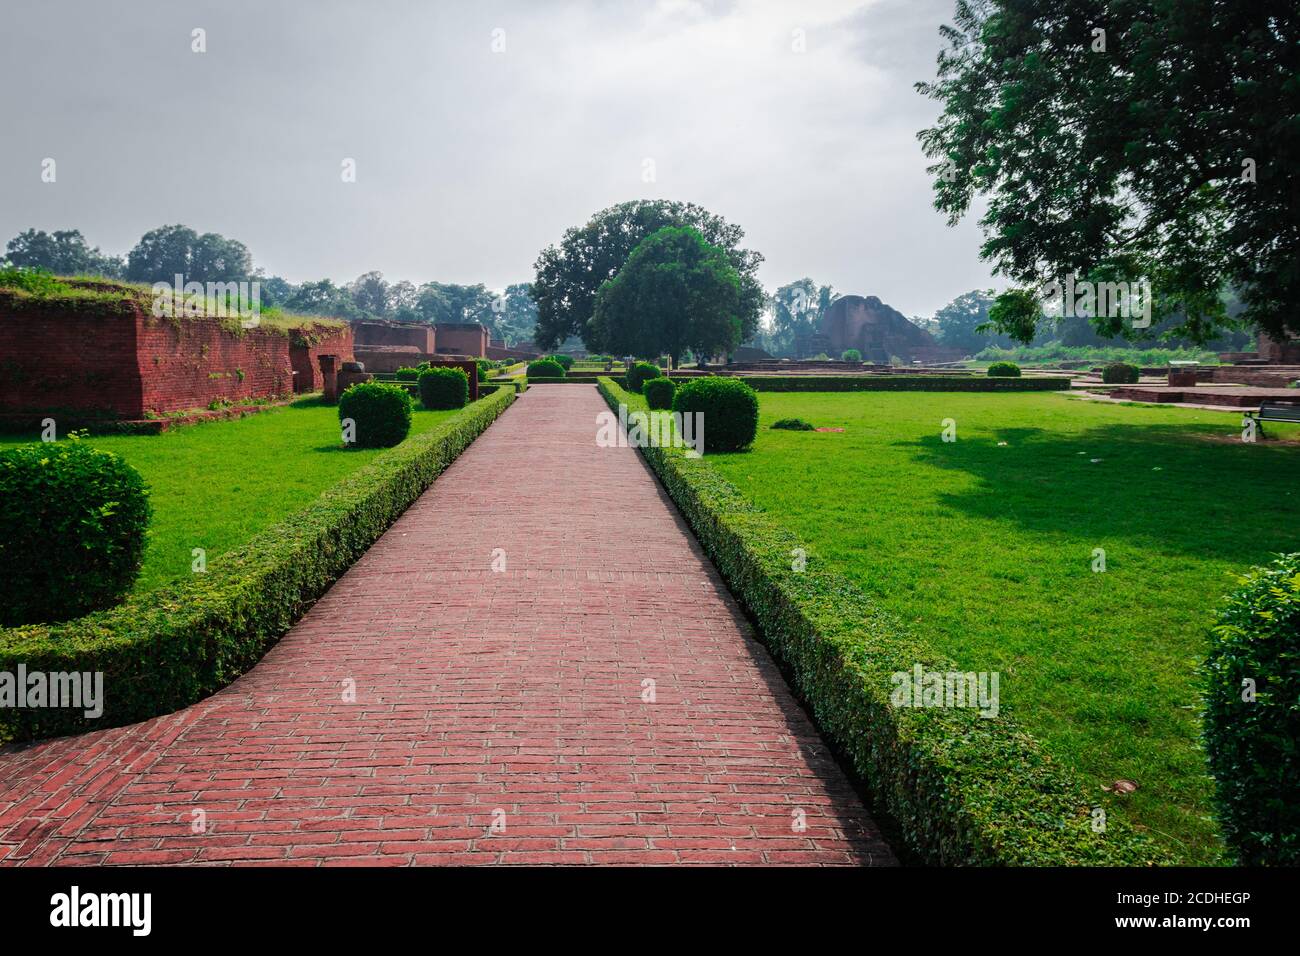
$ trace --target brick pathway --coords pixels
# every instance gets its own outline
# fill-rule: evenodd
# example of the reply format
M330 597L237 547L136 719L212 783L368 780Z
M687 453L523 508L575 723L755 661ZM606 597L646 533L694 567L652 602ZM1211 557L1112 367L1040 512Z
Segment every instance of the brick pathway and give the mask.
M894 859L875 826L674 508L634 450L595 447L596 414L605 407L594 388L543 385L530 391L479 439L251 672L215 696L171 716L0 754L0 864L248 863L295 864L625 863L888 864ZM504 548L505 572L491 570L495 548Z

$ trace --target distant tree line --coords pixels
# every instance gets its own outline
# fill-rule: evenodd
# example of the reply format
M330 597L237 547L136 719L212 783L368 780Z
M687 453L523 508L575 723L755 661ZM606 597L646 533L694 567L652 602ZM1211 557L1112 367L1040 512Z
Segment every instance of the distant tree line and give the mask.
M172 282L178 273L187 281L206 282L258 281L262 308L277 307L288 311L348 319L385 319L417 323L478 322L488 327L493 337L512 345L532 340L538 314L527 283L514 283L498 294L482 284L464 285L431 281L418 286L407 280L388 282L380 271L367 272L348 283L337 284L328 278L295 284L255 267L246 245L215 233L201 233L180 224L164 226L148 231L125 257L103 253L98 247L90 247L79 230L42 231L30 228L7 242L5 259L13 266L43 269L58 275L88 275L139 283Z

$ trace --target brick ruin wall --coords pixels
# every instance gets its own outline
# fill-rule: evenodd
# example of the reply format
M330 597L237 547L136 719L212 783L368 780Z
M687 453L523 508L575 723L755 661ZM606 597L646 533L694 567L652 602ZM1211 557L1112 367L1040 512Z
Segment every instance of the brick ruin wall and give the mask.
M97 311L35 310L0 315L0 412L24 414L90 413L134 420L161 413L207 408L211 403L286 396L294 392L294 370L312 369L310 386L298 385L299 392L321 387L317 355L350 353L351 335L347 330L316 343L292 345L287 335L260 327L232 332L219 319L190 317L179 321L155 317L131 304Z

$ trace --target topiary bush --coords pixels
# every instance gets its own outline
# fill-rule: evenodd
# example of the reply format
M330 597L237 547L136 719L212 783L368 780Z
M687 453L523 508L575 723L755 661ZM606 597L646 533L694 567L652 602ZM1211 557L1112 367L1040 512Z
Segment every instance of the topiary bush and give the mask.
M556 354L547 357L551 360L561 365L566 372L571 369L574 363L574 358L570 355Z
M383 448L395 446L406 438L410 428L413 403L408 391L400 385L371 381L352 385L340 396L338 408L340 422L345 424L350 419L354 424L354 439L348 446L355 448Z
M527 378L564 378L565 370L561 364L550 358L545 358L531 362L527 367L526 372Z
M1107 384L1136 384L1139 379L1139 367L1125 363L1112 363L1103 367L1102 374L1102 381Z
M426 363L418 367L399 367L394 373L394 378L399 381L416 382L424 369L428 367Z
M643 383L642 390L650 410L667 410L672 408L673 398L676 388L676 383L667 377L651 378Z
M431 367L421 372L418 379L421 404L426 410L445 410L462 408L469 400L469 386L468 375L464 369L452 367Z
M860 351L856 349L847 349L842 352L841 356L841 360L847 362L860 363L862 360L862 356Z
M136 470L114 454L94 448L74 437L64 441L23 445L0 452L0 544L0 578L7 595L0 605L0 626L69 620L117 604L130 590L140 572L151 511L146 485Z
M987 377L1008 378L1017 378L1021 376L1021 369L1016 363L1008 361L999 361L993 363L987 368Z
M1241 586L1229 595L1219 611L1202 673L1206 685L1203 739L1211 772L1216 780L1215 811L1226 840L1243 865L1300 865L1300 678L1300 554L1281 555L1270 566L1254 568L1241 579Z
M754 389L738 379L709 376L688 381L677 389L673 399L673 410L682 414L703 413L704 453L737 451L751 445L757 435L758 415L758 397Z
M810 431L814 430L814 426L804 420L796 418L781 419L773 423L769 428L781 430Z
M636 362L626 370L624 385L630 391L640 393L645 382L662 376L662 371L657 365L647 362Z

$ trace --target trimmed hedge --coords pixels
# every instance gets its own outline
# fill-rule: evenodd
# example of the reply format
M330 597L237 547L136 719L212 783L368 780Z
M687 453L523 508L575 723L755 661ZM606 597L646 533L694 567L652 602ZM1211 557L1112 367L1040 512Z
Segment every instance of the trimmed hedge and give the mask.
M1136 366L1116 361L1103 367L1101 377L1104 384L1136 384L1140 377L1140 369Z
M151 511L148 491L139 472L115 454L92 447L72 436L62 441L22 445L0 452L0 579L7 594L0 604L0 626L67 620L115 605L129 592L141 569Z
M641 361L635 363L626 370L624 377L624 387L628 390L635 393L641 393L644 382L664 375L663 371L655 364Z
M822 375L792 376L738 376L757 391L778 392L904 391L950 391L973 392L1012 391L1069 391L1070 379L1066 377L991 378L982 376L962 376L880 374L863 376L857 375L831 376Z
M923 645L844 576L822 568L815 555L809 555L805 571L792 571L791 553L802 541L776 524L712 469L707 458L686 458L681 449L646 447L641 451L733 591L756 621L761 635L822 729L868 786L875 801L891 815L907 845L926 863L942 865L1139 865L1167 862L1149 842L1112 814L1103 833L1093 831L1090 812L1102 797L1086 790L1068 770L1059 766L1004 712L996 719L983 719L971 708L903 708L890 704L891 676L921 663L926 670L951 671L960 669ZM610 407L644 408L644 401L605 378L599 386Z
M539 360L529 363L526 370L526 374L529 379L538 378L565 378L565 370L561 364L549 358Z
M673 398L677 387L674 381L666 377L652 378L642 384L642 391L645 396L649 408L653 410L667 410L672 408Z
M529 385L548 384L567 384L592 386L596 384L595 380L591 379L574 379L566 377L529 377L527 381Z
M553 354L545 357L559 364L562 366L566 374L574 366L574 357L562 354Z
M351 385L339 398L338 413L340 424L351 418L354 425L354 435L349 447L370 449L393 447L405 439L410 431L413 404L409 392L402 385L372 381Z
M992 363L987 369L985 374L989 377L998 378L1020 378L1022 373L1020 368L1016 363L1008 361L1000 361Z
M759 405L756 392L742 381L733 378L706 377L689 380L677 388L672 400L672 410L683 415L697 414L703 417L704 453L739 451L751 445L757 436Z
M422 407L428 410L448 410L462 408L469 400L469 380L465 369L444 366L427 368L420 373L418 381Z
M130 723L178 710L219 690L252 666L484 429L514 401L514 391L503 389L373 460L326 491L308 507L258 535L203 574L189 581L135 596L119 607L58 625L30 626L0 630L0 671L14 672L20 663L31 671L103 671L105 676L104 714L97 720L85 720L82 709L0 709L0 740L28 740Z
M1269 566L1251 569L1222 605L1202 672L1205 687L1204 742L1210 769L1216 781L1215 810L1226 840L1242 865L1300 866L1300 755L1295 744L1300 738L1300 578L1300 554L1281 555Z

